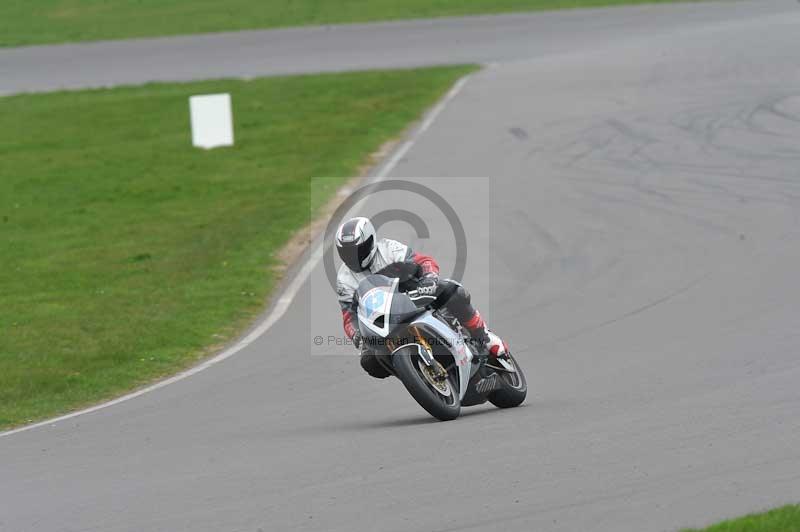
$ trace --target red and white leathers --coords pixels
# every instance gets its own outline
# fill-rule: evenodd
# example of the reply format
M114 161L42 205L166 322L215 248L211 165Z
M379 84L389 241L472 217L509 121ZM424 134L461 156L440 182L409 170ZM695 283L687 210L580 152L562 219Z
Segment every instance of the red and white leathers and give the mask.
M342 263L337 275L337 292L342 314L345 334L352 340L356 332L356 305L354 296L359 284L366 276L379 271L389 265L398 262L412 262L419 267L419 277L433 276L438 278L439 266L432 257L412 251L406 244L390 239L378 239L376 246L376 253L368 268L360 272L355 272ZM481 315L472 305L469 293L458 282L444 279L437 281L440 289L450 285L456 285L452 295L445 306L469 332L471 336L485 343L491 356L502 356L506 351L508 346L494 333L489 331Z

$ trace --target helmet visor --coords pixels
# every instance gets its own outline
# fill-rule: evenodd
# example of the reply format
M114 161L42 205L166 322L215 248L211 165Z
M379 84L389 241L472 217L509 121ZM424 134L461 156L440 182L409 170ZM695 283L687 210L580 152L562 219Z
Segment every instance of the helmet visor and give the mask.
M360 244L344 244L337 246L338 253L342 261L353 271L363 271L366 267L365 261L369 258L372 251L374 243L374 239L371 235L366 241Z

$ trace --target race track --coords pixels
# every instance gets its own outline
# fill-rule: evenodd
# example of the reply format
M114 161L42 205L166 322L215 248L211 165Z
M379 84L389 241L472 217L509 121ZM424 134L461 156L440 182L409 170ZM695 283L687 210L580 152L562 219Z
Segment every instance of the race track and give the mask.
M0 531L9 531L408 531L412 530L671 531L800 499L800 9L790 0L760 0L480 18L483 33L517 23L516 48L501 36L483 58L465 37L463 55L409 45L407 58L388 57L380 44L366 48L357 39L341 64L325 61L328 67L390 66L473 60L492 62L469 80L391 172L390 177L427 176L431 188L448 178L488 177L492 192L484 197L488 227L467 224L470 253L489 261L491 276L468 273L466 281L494 328L509 340L529 377L529 400L519 409L470 408L454 423L433 422L396 381L376 381L363 374L354 357L324 355L312 346L312 336L341 334L338 309L319 263L279 322L245 350L203 372L130 401L49 426L0 437ZM16 54L58 54L56 47L0 52L1 91L45 90L45 83L8 58ZM435 27L447 27L451 52L460 23L468 36L477 26L463 20L375 25L420 31L420 42L437 42ZM413 240L414 247L436 253L447 270L454 257L449 228L434 223L429 240ZM274 39L322 29L243 33L240 39ZM447 196L456 207L474 200L474 191L460 189ZM365 213L393 207L387 199L376 196ZM390 223L384 229L407 239L409 229ZM90 72L84 84L104 83ZM292 70L265 67L258 74ZM153 42L190 42L184 37ZM309 58L298 70L314 68Z

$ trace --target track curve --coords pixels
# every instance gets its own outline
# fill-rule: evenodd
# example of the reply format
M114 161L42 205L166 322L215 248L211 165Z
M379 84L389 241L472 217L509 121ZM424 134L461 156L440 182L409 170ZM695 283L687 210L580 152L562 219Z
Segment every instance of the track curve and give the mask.
M492 282L471 282L475 299L488 310L490 323L511 341L529 379L529 401L518 410L468 409L456 423L432 422L396 384L368 379L353 358L309 356L311 334L338 334L340 325L333 300L328 314L310 306L329 296L312 293L326 281L319 265L277 325L235 357L193 377L125 403L51 426L0 438L0 531L21 531L496 530L672 530L797 499L800 482L800 347L800 302L797 278L800 262L800 57L797 53L800 13L792 2L768 1L594 11L592 32L554 31L549 51L505 58L474 75L392 172L392 176L492 176L493 192L486 205L495 231L471 235L473 248L491 252ZM616 17L661 12L668 22L649 35L636 31L620 37ZM446 236L433 233L425 249L446 248Z

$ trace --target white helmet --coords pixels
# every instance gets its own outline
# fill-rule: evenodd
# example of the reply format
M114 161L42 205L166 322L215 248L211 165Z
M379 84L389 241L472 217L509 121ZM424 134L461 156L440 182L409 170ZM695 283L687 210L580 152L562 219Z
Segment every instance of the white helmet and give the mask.
M339 228L336 234L336 247L341 260L353 271L358 272L367 269L371 263L376 253L376 232L370 220L364 217L357 217L344 222Z

